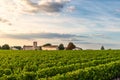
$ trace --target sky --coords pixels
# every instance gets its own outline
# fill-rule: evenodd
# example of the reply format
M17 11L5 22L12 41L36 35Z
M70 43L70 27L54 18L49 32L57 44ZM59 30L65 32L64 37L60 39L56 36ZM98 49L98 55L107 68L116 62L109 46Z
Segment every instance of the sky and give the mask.
M110 49L108 48L116 49L120 49L120 0L0 0L0 45L7 44L12 45L10 46L19 45L21 46L26 45L32 45L32 41L37 41L40 46L44 44L49 43L56 45L57 44L58 46L61 42L62 43L66 46L69 42L73 42L75 45L84 49L99 49L103 45L105 48Z

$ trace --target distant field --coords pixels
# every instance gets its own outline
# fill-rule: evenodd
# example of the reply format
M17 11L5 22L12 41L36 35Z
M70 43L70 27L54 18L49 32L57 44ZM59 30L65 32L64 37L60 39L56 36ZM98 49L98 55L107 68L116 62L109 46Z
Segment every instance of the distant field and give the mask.
M1 50L0 53L0 80L111 80L116 77L119 76L120 76L120 52L119 50L99 51L100 50L92 51L7 51Z

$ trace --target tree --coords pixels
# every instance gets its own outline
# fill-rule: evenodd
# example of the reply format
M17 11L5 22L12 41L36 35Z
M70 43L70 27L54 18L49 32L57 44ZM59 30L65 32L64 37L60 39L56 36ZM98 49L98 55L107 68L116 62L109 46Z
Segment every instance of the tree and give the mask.
M16 46L12 47L15 48L19 50L23 49L22 48L21 46Z
M104 46L101 46L101 50L105 50Z
M10 48L8 44L4 44L1 49L5 50L9 50Z
M0 45L0 50L2 48Z
M65 45L61 44L58 46L58 50L64 50L64 46Z
M47 43L43 45L44 47L47 46L52 46L52 44L48 43Z
M71 50L77 47L71 42L70 42L67 47L66 50Z

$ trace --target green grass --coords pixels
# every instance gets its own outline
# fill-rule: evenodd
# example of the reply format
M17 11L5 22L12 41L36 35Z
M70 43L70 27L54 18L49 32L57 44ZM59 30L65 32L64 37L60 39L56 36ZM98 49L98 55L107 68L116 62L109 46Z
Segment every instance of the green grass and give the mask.
M98 50L74 51L16 51L8 50L10 51L5 50L1 50L0 53L0 80L110 80L115 77L118 76L120 76L120 51L118 50L104 50L102 51Z

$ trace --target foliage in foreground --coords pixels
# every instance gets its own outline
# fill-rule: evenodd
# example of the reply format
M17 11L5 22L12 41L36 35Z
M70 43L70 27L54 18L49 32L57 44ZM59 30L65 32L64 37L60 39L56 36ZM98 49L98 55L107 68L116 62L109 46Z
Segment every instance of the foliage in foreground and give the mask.
M97 50L99 51L0 51L0 80L110 80L115 77L120 75L120 51L118 50L105 50L101 51Z

